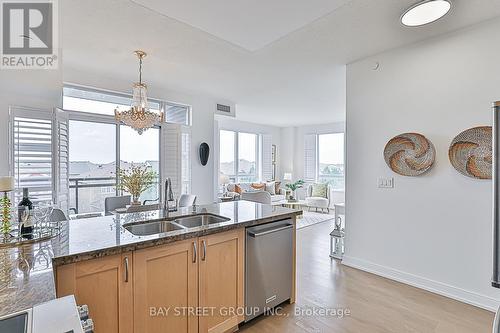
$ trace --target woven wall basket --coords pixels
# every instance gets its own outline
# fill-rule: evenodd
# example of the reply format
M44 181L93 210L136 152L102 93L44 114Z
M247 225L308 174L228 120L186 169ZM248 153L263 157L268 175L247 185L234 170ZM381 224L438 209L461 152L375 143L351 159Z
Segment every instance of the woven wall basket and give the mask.
M465 130L453 139L449 149L449 160L455 169L462 174L473 178L484 179L492 179L492 126L483 126L481 127L476 127Z
M386 145L384 151L384 157L386 162L390 169L399 174L405 176L418 176L428 171L433 166L435 159L435 149L431 142L423 135L416 133L404 133L392 138Z

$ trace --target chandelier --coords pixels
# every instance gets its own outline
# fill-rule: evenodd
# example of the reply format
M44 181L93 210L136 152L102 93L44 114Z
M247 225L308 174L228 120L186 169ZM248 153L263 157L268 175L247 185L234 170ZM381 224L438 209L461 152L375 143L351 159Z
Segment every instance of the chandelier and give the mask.
M143 58L147 55L144 51L138 50L134 52L139 59L139 82L133 83L133 95L130 109L125 111L120 111L115 107L115 119L119 122L131 127L141 134L148 129L159 123L163 122L164 116L163 112L156 113L149 110L147 99L147 85L142 82L142 66Z

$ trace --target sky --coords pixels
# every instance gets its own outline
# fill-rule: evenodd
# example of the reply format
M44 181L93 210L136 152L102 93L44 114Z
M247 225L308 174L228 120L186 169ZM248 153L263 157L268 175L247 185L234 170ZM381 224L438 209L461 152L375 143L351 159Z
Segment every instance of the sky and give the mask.
M70 121L69 131L70 161L89 161L98 164L104 164L116 161L116 125L100 123L76 121ZM146 131L141 135L131 128L127 126L120 126L120 159L124 161L141 163L150 160L159 161L159 129L150 129ZM63 105L64 109L93 113L113 115L117 104L64 96L63 101ZM127 109L130 107L121 105L120 109Z
M70 161L89 161L98 164L104 164L116 161L116 126L113 124L107 124L76 121L70 121L69 132ZM159 129L150 129L146 131L141 135L131 128L127 126L120 126L120 160L139 163L148 160L159 160Z
M318 141L319 149L319 164L344 164L344 133L335 133L333 134L325 134L319 135Z
M238 153L240 159L244 159L251 162L255 161L256 154L257 136L256 134L244 133L238 133ZM234 154L235 132L230 131L222 130L220 132L220 162L224 163L227 162L234 162Z

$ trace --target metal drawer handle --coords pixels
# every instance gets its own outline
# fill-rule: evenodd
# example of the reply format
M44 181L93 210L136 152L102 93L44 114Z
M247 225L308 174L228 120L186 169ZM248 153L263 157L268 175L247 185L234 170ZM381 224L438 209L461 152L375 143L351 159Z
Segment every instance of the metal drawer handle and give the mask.
M289 225L282 226L274 229L268 230L258 233L254 233L250 231L248 231L248 233L250 236L255 238L261 236L272 233L284 230L293 228L293 225L289 224Z
M196 263L197 259L197 242L193 242L193 257L192 262L195 263Z
M125 257L124 260L124 264L125 268L124 273L124 281L127 282L128 282L129 278L129 262L128 257Z
M205 261L206 257L206 242L207 241L203 240L202 239L203 251L202 261Z

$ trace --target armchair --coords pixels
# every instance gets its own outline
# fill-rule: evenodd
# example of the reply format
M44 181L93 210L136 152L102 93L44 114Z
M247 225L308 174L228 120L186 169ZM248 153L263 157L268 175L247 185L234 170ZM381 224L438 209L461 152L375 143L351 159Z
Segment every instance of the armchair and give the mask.
M317 184L312 184L307 186L306 197L305 199L307 207L310 209L311 207L316 209L317 212L319 208L323 213L325 208L329 214L330 211L331 189L329 185L327 185L325 197L315 196L313 196L313 186Z

